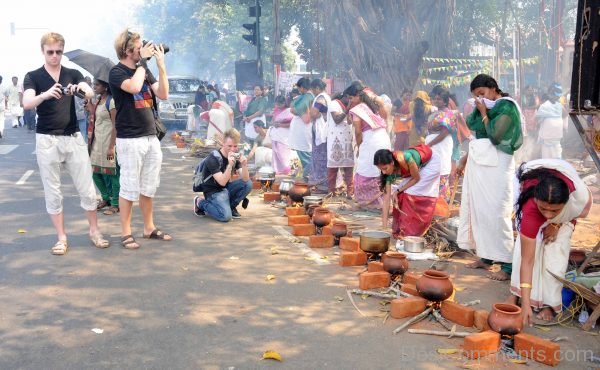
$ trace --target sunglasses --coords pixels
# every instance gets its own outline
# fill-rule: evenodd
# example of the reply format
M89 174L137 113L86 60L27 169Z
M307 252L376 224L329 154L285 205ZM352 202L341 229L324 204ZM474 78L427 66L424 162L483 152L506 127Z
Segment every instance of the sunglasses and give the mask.
M128 31L127 33L127 37L125 42L123 46L123 52L126 52L128 48L128 44L130 41L133 35L132 32Z
M46 50L46 54L49 56L51 56L55 54L58 56L62 55L63 54L63 50Z

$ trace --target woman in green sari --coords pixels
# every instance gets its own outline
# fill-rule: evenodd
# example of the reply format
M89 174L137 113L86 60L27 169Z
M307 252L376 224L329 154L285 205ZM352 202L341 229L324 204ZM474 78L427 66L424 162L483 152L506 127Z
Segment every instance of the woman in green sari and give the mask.
M296 151L303 168L303 178L307 182L311 172L311 163L313 134L312 131L313 123L309 111L312 105L314 97L310 90L310 79L304 77L298 80L297 85L298 89L301 94L292 101L291 106L291 112L294 116L290 122L289 141L289 148Z
M469 152L459 162L456 174L464 176L457 243L461 248L475 250L479 259L466 267L489 269L494 261L501 264L501 270L487 276L494 280L509 280L512 269L512 255L514 244L512 225L513 197L513 179L515 175L515 165L513 154L522 145L523 139L521 127L522 115L518 104L500 90L497 83L491 76L480 74L471 82L471 91L475 98L476 109L467 117L466 122L470 130L475 133L476 139L469 142Z
M259 85L254 86L254 93L255 95L249 103L246 110L244 112L244 116L243 121L245 125L244 129L244 133L247 139L254 141L258 135L254 129L254 121L260 120L266 123L265 111L267 107L267 99L263 95L263 87Z

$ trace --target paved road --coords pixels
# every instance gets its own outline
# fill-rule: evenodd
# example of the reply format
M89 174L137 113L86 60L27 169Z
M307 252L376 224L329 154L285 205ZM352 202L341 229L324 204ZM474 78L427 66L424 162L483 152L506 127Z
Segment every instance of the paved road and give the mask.
M34 153L34 136L23 129L6 128L5 139L0 140L0 337L0 369L368 369L427 369L459 366L465 362L461 356L437 355L436 348L459 348L462 340L433 337L392 336L391 331L400 324L400 320L383 320L379 300L355 298L365 314L379 317L360 317L345 295L345 286L356 287L359 268L340 268L334 250L319 251L329 258L318 263L305 257L301 244L291 243L279 233L286 221L280 211L266 206L254 195L242 219L225 224L195 217L191 211L190 172L195 161L163 144L165 156L161 186L156 199L156 223L175 237L172 242L144 241L139 251L125 250L118 245L119 224L117 217L99 215L102 228L113 244L106 250L93 248L87 239L87 225L69 177L63 175L65 214L71 248L65 257L52 256L49 251L56 238L46 211ZM480 289L483 295L459 297L466 300L493 294L488 281L471 275L456 281L471 291ZM268 348L280 352L285 360L281 363L259 359ZM134 233L141 234L140 214L134 214ZM489 309L493 301L487 300L482 308ZM21 179L27 171L34 171L26 180ZM484 368L495 368L495 363L483 364ZM277 277L271 281L265 279L269 273ZM424 327L439 328L428 322ZM412 263L422 268L427 264ZM101 335L92 329L102 329Z

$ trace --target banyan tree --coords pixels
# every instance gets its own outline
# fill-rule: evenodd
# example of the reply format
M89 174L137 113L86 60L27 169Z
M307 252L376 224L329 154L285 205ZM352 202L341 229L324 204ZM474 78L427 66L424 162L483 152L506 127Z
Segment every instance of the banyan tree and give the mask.
M455 7L455 0L310 0L310 17L300 25L300 34L303 40L305 57L309 60L309 68L347 79L360 79L380 92L396 95L405 88L412 89L417 80L422 59L425 53L439 57L448 56L452 31L452 18Z

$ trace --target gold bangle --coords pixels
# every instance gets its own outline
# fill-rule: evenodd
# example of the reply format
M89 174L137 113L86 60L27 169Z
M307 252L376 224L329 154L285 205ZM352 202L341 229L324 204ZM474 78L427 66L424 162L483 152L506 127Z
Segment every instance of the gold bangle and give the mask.
M532 285L528 283L521 283L520 286L520 288L530 288L531 290L532 286Z

